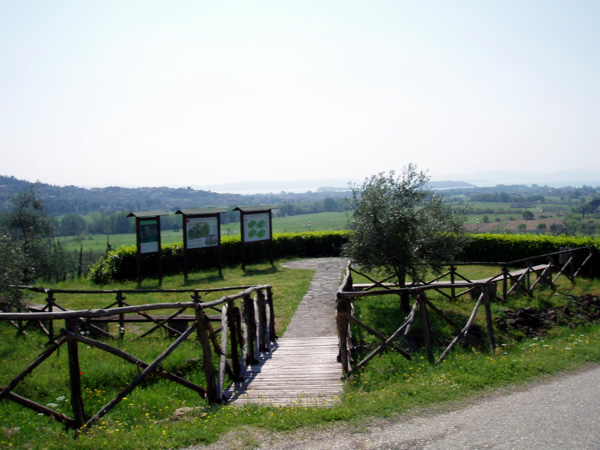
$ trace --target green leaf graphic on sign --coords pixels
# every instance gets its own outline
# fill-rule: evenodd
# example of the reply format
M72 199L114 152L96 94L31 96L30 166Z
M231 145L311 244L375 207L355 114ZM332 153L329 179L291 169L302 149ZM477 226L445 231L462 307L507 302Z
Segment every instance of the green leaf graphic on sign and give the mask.
M260 230L257 234L257 237L261 238L265 236L266 232L266 230L262 229L264 230Z
M257 228L264 228L266 224L264 220L262 220L257 224Z
M256 221L252 220L248 223L248 227L250 228L254 228L256 225Z
M254 230L251 230L248 234L248 235L250 238L254 238L256 236L257 232L257 231L253 229Z

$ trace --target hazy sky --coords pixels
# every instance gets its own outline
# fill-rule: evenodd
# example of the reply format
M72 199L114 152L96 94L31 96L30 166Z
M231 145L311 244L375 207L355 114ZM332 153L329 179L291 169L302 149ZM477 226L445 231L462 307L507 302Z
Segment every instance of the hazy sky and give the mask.
M511 1L335 1L321 0L277 1L129 0L65 1L0 0L0 174L58 185L99 186L197 186L241 181L328 178L355 180L412 163L435 177L499 169L548 173L567 170L600 171L600 1Z

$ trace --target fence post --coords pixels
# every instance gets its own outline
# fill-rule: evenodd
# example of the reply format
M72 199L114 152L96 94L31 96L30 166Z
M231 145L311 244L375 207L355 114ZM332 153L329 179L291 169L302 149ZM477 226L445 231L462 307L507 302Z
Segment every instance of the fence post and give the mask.
M245 363L251 365L257 363L255 351L256 333L256 326L254 310L254 300L248 295L243 296L243 319L245 334L244 332L245 358Z
M455 280L455 276L456 268L453 263L452 265L451 263L450 270L450 279L452 287L451 288L451 297L452 301L455 301L456 300L455 293L455 286L454 288Z
M492 353L495 353L496 348L496 344L493 329L493 322L491 309L490 298L489 292L490 286L483 286L484 304L488 336L490 342L490 346Z
M267 337L268 333L267 328L266 301L264 292L260 289L257 293L258 319L258 335L259 351L264 352L268 352L269 350L267 343Z
M347 373L351 370L351 359L349 341L351 338L349 331L350 325L348 319L346 319L345 314L351 314L352 307L351 304L351 299L346 298L338 291L336 303L336 311L337 309L336 319L338 331L339 345L339 351L338 360L341 364L344 372Z
M552 290L553 290L557 289L553 282L552 268L554 267L554 259L551 255L549 258L548 264L549 262L548 272L546 276L546 279L547 283L545 283L550 285ZM569 264L569 267L571 267L571 264ZM572 277L572 274L569 275Z
M240 377L241 373L240 362L238 348L238 334L239 332L237 316L239 316L239 309L235 305L234 301L230 300L227 304L227 320L229 324L230 334L230 340L232 368L233 372L236 377ZM226 348L221 350L226 351Z
M509 270L507 265L504 265L502 269L503 277L503 301L506 302L507 298L508 286Z
M120 313L119 316L119 339L124 339L125 327L124 329L125 324L124 319L124 314ZM116 298L118 305L119 309L120 308L124 306L124 302L125 298L122 294L122 291L118 290Z
M274 343L277 338L275 326L275 315L274 311L273 298L272 290L269 286L267 289L267 303L269 310L269 341Z
M84 408L81 392L81 374L78 353L78 345L77 341L67 335L67 342L69 369L71 397L71 403L76 424L78 429L86 423L85 417ZM65 321L67 330L73 333L77 333L77 319L66 319Z
M53 291L49 290L47 294L48 294L46 299L48 310L48 312L52 313L53 311L54 299L54 295ZM49 343L54 343L54 323L53 319L50 319L48 324L49 338Z
M424 294L422 292L417 295L417 300L419 303L419 307L421 315L422 324L423 332L423 338L427 353L427 357L430 364L434 364L435 360L433 354L432 344L430 331L429 320L426 303L427 302L423 301Z
M211 403L217 403L221 402L221 394L218 390L216 380L212 359L212 352L209 334L206 324L206 317L201 306L197 303L195 307L195 313L198 326L197 331L197 338L201 345L203 356L203 368L206 382L207 400Z

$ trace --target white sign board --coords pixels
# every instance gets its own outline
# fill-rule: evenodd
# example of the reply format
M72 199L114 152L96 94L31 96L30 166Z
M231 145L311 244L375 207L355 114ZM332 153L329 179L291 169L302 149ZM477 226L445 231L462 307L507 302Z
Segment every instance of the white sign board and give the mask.
M267 240L271 240L270 219L270 213L257 213L253 214L244 214L243 224L244 240L246 242L251 242Z
M189 249L209 247L218 246L219 242L218 225L218 221L216 217L207 217L203 218L190 218L186 219L186 224L187 248Z

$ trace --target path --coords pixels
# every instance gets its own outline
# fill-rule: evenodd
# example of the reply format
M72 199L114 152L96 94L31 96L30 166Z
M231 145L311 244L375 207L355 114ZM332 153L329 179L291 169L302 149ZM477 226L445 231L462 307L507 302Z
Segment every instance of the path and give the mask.
M595 367L572 374L564 374L525 389L510 393L497 392L470 405L453 411L435 414L425 413L419 416L405 416L391 420L372 420L359 427L339 426L324 430L306 429L297 430L294 435L282 433L263 438L260 447L272 449L395 449L565 449L600 448L600 367Z
M342 258L316 258L281 264L284 268L311 269L316 271L306 294L299 305L284 334L278 341L272 353L260 353L259 363L248 368L244 383L235 383L224 393L236 405L251 403L263 403L277 405L297 404L325 406L336 401L342 393L342 367L337 361L338 351L338 343L335 314L336 296L347 261Z

